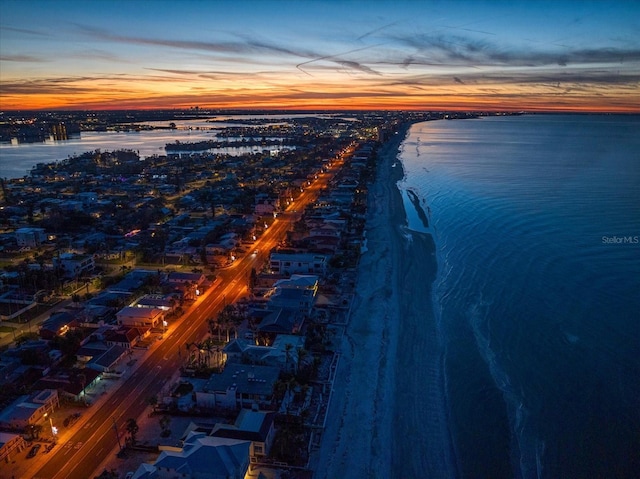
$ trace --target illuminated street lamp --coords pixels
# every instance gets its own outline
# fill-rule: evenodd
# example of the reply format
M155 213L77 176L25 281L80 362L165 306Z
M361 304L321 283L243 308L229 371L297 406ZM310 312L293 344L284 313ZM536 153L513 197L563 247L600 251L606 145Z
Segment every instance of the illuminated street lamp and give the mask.
M45 413L43 418L47 418L48 417L50 425L52 437L55 439L57 435L58 431L57 427L54 426L52 422L52 418L48 413Z

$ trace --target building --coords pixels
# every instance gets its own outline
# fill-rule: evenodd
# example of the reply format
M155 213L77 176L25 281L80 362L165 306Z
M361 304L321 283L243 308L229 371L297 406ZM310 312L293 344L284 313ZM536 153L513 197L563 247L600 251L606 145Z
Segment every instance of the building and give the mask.
M173 298L162 295L152 294L147 294L136 300L132 306L135 306L141 308L155 308L160 309L168 313L172 311L175 307L176 302Z
M44 418L45 414L51 413L59 404L58 392L54 389L46 389L36 392L30 396L28 395L22 396L17 399L7 407L0 411L0 427L12 429L22 429L30 425L36 424Z
M278 334L271 346L262 346L256 345L254 341L239 338L231 340L224 348L223 351L227 358L227 367L247 363L265 365L279 368L281 371L293 372L297 371L299 358L300 357L299 350L304 348L305 337L301 336L282 334Z
M118 345L109 345L99 341L95 341L86 344L79 349L76 353L76 357L79 362L84 364L84 367L90 368L100 372L105 372L112 371L125 354L128 348Z
M24 449L27 445L23 437L19 434L4 432L0 432L0 462L11 463L13 457Z
M18 246L21 247L36 248L48 239L43 228L24 227L26 228L21 228L15 231L15 234Z
M116 313L117 323L124 326L134 327L151 328L161 325L164 318L164 312L162 309L154 308L141 308L133 306L126 306Z
M275 291L269 298L269 308L274 309L280 308L296 310L305 315L309 315L314 304L316 295L318 288L318 277L314 275L292 275L290 279L277 281L274 286Z
M278 274L312 274L325 275L327 266L327 256L318 254L306 253L272 253L270 257L270 268L273 273Z
M214 437L251 441L249 456L252 463L257 462L269 454L275 435L274 421L276 413L263 411L255 411L247 409L242 409L233 425L227 424L216 424L210 435Z
M244 479L249 467L249 454L251 442L246 440L240 440L209 436L200 432L191 432L184 441L182 447L173 447L161 446L162 452L153 464L141 464L134 474L131 479L173 479L178 477L188 479Z
M247 365L235 365L229 364L221 374L213 374L210 378L196 393L196 402L199 407L210 408L236 409L257 407L261 409L270 409L273 402L274 386L279 377L280 369L275 367Z
M80 255L72 253L63 253L58 257L53 259L54 265L57 267L61 267L64 271L64 276L67 278L74 278L90 272L94 269L95 265L94 259L92 255Z
M300 313L298 309L275 307L268 311L261 321L258 327L259 332L261 333L273 335L278 334L291 334L299 331L304 321L304 315Z
M70 330L78 326L78 323L74 315L66 311L60 311L53 314L41 324L39 331L40 337L47 340L51 340L57 336L63 336Z

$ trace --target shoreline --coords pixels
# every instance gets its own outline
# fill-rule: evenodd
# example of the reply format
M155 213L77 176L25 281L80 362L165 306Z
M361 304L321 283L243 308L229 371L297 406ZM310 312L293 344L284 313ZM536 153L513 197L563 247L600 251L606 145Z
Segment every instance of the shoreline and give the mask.
M409 230L403 197L398 184L404 177L404 170L399 159L400 145L407 137L412 124L404 124L391 139L379 148L377 177L369 192L367 215L367 249L360 259L356 295L349 324L342 339L339 368L334 385L333 402L330 407L329 421L323 435L320 449L312 460L316 478L340 478L347 470L351 478L423 477L426 471L433 474L455 469L444 408L444 382L442 378L442 356L431 296L431 285L436 276L435 244L429 234ZM408 448L406 442L394 440L405 437L414 439L415 447ZM429 426L429 432L416 436L416 427ZM427 409L424 398L430 400ZM439 407L431 408L432 401Z

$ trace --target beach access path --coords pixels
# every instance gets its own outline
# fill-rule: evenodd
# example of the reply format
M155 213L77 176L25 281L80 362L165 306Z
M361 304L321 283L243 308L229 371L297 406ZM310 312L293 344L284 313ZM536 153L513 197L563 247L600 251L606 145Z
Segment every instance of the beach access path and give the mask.
M377 180L369 189L366 231L367 247L360 259L356 291L350 319L342 340L340 355L326 427L319 448L309 461L316 479L419 477L457 477L456 463L449 431L443 375L443 349L441 335L434 316L431 287L438 271L432 235L408 230L404 199L397 185L404 177L402 165L398 159L399 147L410 129L407 123L378 150Z

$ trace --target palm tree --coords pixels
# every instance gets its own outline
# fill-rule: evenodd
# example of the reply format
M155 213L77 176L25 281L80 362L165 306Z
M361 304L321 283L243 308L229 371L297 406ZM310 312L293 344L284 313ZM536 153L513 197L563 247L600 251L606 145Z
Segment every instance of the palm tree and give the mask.
M139 430L139 426L137 424L136 420L133 418L129 418L126 422L126 430L130 435L130 439L131 445L135 445L136 441L136 435Z
M308 355L308 351L301 347L297 349L297 359L296 370L296 374L298 373L304 361Z
M230 338L230 327L233 308L231 305L226 305L220 312L217 317L218 323L218 328L224 328L226 332L226 342L229 342Z
M293 344L289 343L285 343L285 369L288 373L289 371L289 364L291 360L291 352L293 348Z
M217 330L218 342L221 342L220 329L220 328L217 322L214 318L209 318L208 321L209 331L212 336L214 335Z
M171 417L167 415L163 415L159 420L159 424L161 428L161 435L162 437L166 437L170 434L169 425L171 421Z

